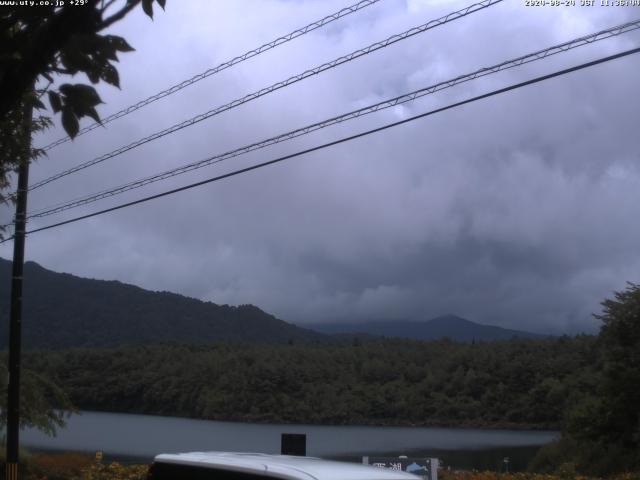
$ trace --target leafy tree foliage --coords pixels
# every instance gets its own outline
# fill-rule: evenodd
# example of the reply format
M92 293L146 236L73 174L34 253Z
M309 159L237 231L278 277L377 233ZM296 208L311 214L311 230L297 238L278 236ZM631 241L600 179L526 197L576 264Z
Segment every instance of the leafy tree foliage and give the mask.
M152 17L154 1L164 8L165 0L86 0L85 5L73 5L69 2L62 6L17 6L0 8L0 192L9 185L8 174L26 158L30 160L40 155L42 151L30 151L29 141L22 135L15 134L25 128L24 107L28 103L38 109L45 109L41 95L34 91L34 85L41 81L48 81L47 96L52 112L60 114L63 128L73 138L79 130L79 120L85 116L100 121L96 108L102 101L94 88L90 85L63 83L57 87L56 77L84 73L93 85L102 81L119 88L119 75L114 63L118 61L118 53L132 51L132 47L121 37L100 33L124 17L140 4L147 15ZM28 129L36 131L49 125L47 118L39 117ZM0 200L7 200L1 194Z
M615 293L614 298L602 301L603 313L596 316L602 323L596 346L598 355L593 361L593 372L576 386L574 398L567 406L567 418L561 441L542 450L536 462L552 469L563 463L574 465L580 472L601 475L616 471L640 469L640 286L631 282L626 290Z
M564 407L582 376L590 376L589 358L595 346L595 337L584 336L571 339L518 340L469 344L460 344L448 341L425 342L391 339L381 340L361 339L360 344L269 345L219 343L208 346L166 345L92 349L85 348L35 352L25 357L25 365L58 379L79 409L169 415L221 420L336 424L439 425L551 428L562 424Z
M21 427L35 427L50 435L55 435L56 428L65 426L65 415L75 410L69 399L68 395L52 380L29 369L22 370L21 385ZM7 419L7 371L5 362L0 360L0 428L5 428Z
M63 83L57 87L56 77L84 73L93 85L102 81L119 88L119 78L115 63L118 59L117 53L132 51L132 47L121 37L99 33L123 18L140 4L147 15L152 18L154 1L164 8L165 0L86 0L83 5L73 5L69 2L62 6L17 5L0 7L0 204L10 199L1 193L10 185L10 175L18 166L41 156L44 152L31 146L32 134L50 126L50 119L42 115L32 118L32 109L44 110L43 96L45 91L52 111L60 114L63 127L72 138L78 133L80 119L87 116L96 121L100 120L96 108L102 101L91 85ZM24 426L35 426L53 435L55 427L63 425L63 413L53 408L70 409L71 405L65 393L49 378L27 370L23 373L22 398L22 421ZM6 421L6 391L0 391L0 425ZM46 88L36 89L34 85L43 80L49 83ZM6 378L0 384L6 389Z
M603 323L600 334L604 359L602 388L599 396L603 405L604 427L598 435L599 439L620 444L627 449L640 451L640 285L630 284L625 291L615 293L615 298L603 301L603 314L597 316Z

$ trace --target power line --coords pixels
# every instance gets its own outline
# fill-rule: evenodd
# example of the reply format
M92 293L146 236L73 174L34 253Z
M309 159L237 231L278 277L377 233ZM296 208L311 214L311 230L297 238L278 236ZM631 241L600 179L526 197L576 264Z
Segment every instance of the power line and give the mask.
M382 41L375 43L329 62L279 82L204 113L143 138L113 151L54 175L32 185L29 190L36 189L56 180L114 157L150 142L188 127L226 111L303 80L307 78L338 66L421 33L466 16L499 3L504 0L484 0L467 7L408 30L402 33L393 35Z
M77 137L115 120L123 117L156 101L173 94L208 77L281 45L310 32L325 26L341 18L370 6L381 0L362 0L292 32L278 38L214 67L170 87L139 102L102 119L100 123L96 122L81 129L76 136ZM48 151L71 140L67 135L45 146L43 150Z
M350 141L376 133L451 109L497 95L574 72L640 52L640 48L635 48L617 54L605 57L518 83L436 109L379 127L287 155L211 178L140 199L88 214L80 216L26 232L28 234L39 232L125 208L177 193L264 167ZM10 237L0 243L4 243L14 237Z
M48 207L29 214L27 218L41 218L107 198L194 170L220 162L328 127L397 105L413 101L419 98L459 84L525 64L540 60L556 54L635 30L640 29L640 19L581 37L535 52L466 74L365 107L264 140L257 142L189 164L131 182L120 186Z

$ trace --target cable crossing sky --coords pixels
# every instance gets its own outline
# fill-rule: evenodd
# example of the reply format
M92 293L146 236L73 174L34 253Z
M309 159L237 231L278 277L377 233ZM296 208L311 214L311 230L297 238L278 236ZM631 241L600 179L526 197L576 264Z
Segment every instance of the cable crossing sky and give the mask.
M130 202L42 227L31 230L25 233L30 234L43 231L89 218L97 216L153 200L238 175L333 146L354 140L445 111L534 84L542 82L561 76L635 54L640 52L640 48L635 48L568 68L499 89L439 108L379 127L287 155L194 183ZM4 243L14 237L10 237L0 243Z
M139 102L104 118L100 123L96 122L79 130L77 137L86 133L142 108L156 101L173 94L208 77L274 48L315 30L323 27L339 19L377 3L382 0L362 0L303 27L260 46L234 58L194 76L178 84L174 85ZM45 152L71 140L67 135L43 147Z
M434 20L392 36L329 62L308 70L267 87L179 123L103 155L37 182L28 189L34 190L54 181L117 156L126 152L195 124L231 109L293 84L361 57L437 27L464 17L499 3L504 0L484 0Z
M136 180L120 186L48 207L28 214L27 218L40 218L58 213L107 198L191 171L204 167L285 141L305 135L312 132L401 104L413 101L424 96L482 77L549 57L569 50L640 29L640 19L629 22L584 36L541 50L531 53L440 82L375 104L352 111L263 140L195 162L144 178Z

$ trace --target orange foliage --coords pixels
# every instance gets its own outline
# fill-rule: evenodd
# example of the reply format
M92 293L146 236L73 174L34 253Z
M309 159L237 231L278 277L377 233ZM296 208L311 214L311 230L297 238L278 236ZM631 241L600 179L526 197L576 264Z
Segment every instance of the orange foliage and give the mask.
M84 470L90 466L94 461L91 455L76 453L62 453L60 454L37 454L32 456L30 464L31 476L35 478L47 478L48 480L67 479L80 476Z
M149 465L122 465L116 462L105 464L97 464L92 455L77 453L61 453L59 454L37 454L32 456L28 465L26 479L31 480L145 480Z
M563 475L558 475L531 473L499 473L491 471L454 471L440 470L438 473L438 480L600 480L593 477L589 477L578 475L574 475L568 478ZM626 472L628 473L618 474L607 479L609 480L640 480L640 472Z
M83 475L77 480L145 480L148 469L148 465L122 465L116 462L104 465L102 464L95 464L83 471Z

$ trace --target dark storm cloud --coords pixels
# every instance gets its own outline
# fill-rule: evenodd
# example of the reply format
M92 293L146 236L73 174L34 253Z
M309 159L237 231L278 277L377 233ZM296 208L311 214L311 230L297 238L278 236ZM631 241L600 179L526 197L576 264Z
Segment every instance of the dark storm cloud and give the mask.
M457 109L374 136L156 202L31 236L27 256L50 268L96 278L113 278L153 289L174 291L219 303L253 303L291 322L345 319L425 319L448 312L514 328L556 332L592 329L599 301L629 280L638 282L640 233L637 217L640 183L637 125L639 71L634 57ZM180 165L486 66L630 20L639 10L631 8L529 8L512 0L273 94L32 193L31 205L41 207ZM33 169L34 181L331 59L466 5L463 1L382 1L379 5L209 79L52 152ZM153 23L138 13L115 28L138 49L121 61L122 92L103 90L107 114L343 6L346 2L280 1L214 2L190 0L157 15ZM633 46L640 38L634 33L447 90L431 97L278 146L99 204L107 206L301 149ZM93 206L59 217L92 211ZM43 143L60 135L51 131ZM11 255L6 244L0 254Z

